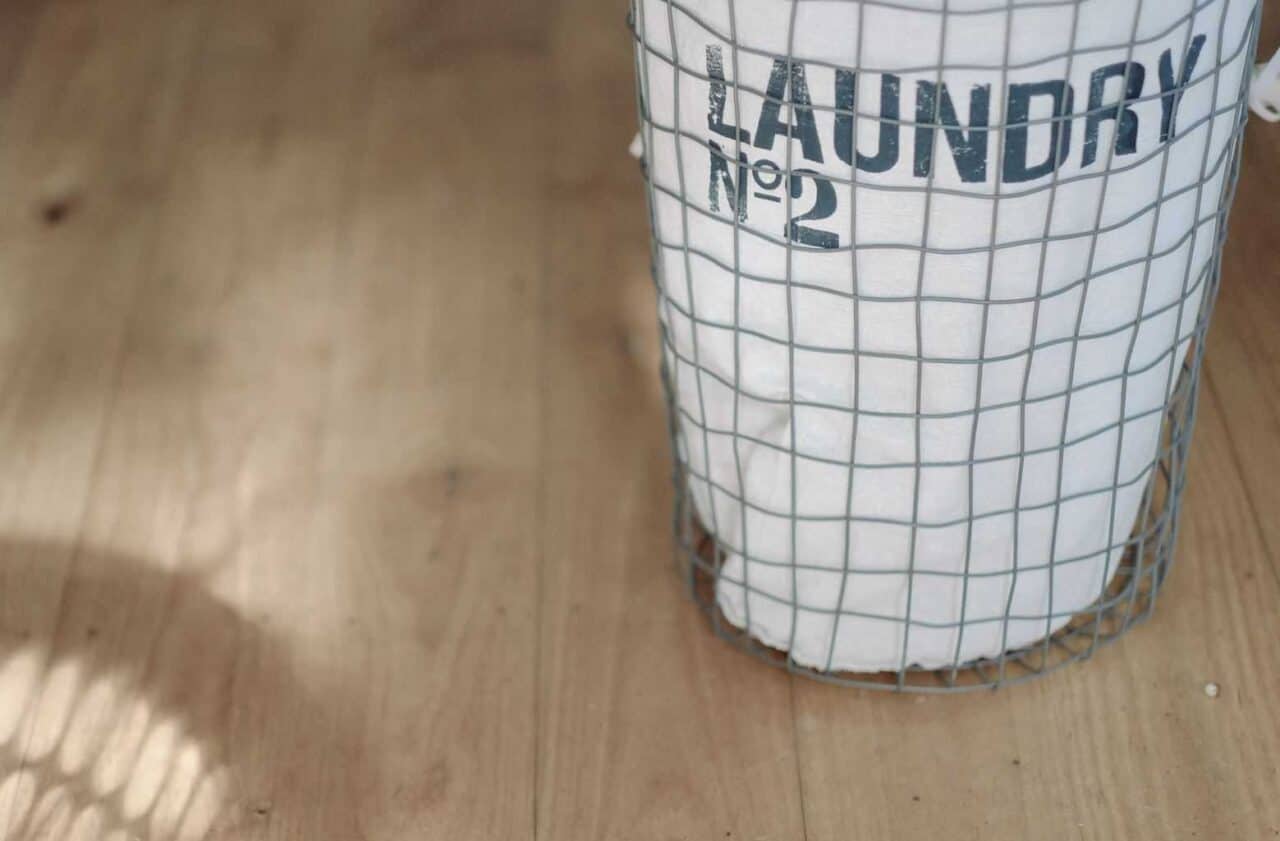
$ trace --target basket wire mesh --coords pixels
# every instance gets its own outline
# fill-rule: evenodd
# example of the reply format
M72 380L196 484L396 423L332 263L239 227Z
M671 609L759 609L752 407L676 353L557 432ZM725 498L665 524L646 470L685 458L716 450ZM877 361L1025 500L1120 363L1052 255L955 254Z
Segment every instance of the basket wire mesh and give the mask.
M785 31L772 49L747 42L740 30L763 7L750 0L633 0L628 20L637 50L637 90L670 434L673 450L677 560L690 594L718 635L766 661L819 680L874 689L939 693L989 688L1033 678L1090 655L1150 616L1173 557L1207 329L1218 284L1221 248L1236 180L1258 10L1249 0L1193 0L1155 32L1144 25L1153 0L1135 0L1121 30L1128 40L1087 46L1082 35L1103 4L1082 0L987 3L958 0L797 0L773 5ZM937 42L919 64L877 68L864 41L871 15L896 14L934 26ZM926 306L980 306L976 355L945 357L928 352ZM850 347L818 346L797 334L797 306L808 293L830 296L849 312ZM1140 274L1134 316L1101 331L1085 325L1090 289L1122 269ZM853 22L853 53L836 59L796 49L800 17L817 5ZM837 647L857 649L840 631L862 621L892 626L897 662L878 669L848 669L837 663ZM1058 550L1066 506L1094 498L1108 499L1105 537L1082 558ZM908 471L913 493L909 516L875 517L855 510L855 482L874 487L889 467ZM1070 18L1066 51L1046 56L1019 50L1014 15L1051 7ZM978 197L990 207L985 245L946 248L935 243L929 225L945 225L954 200ZM858 202L907 199L921 223L918 243L886 242L869 233ZM853 384L848 402L815 400L798 393L797 375L814 352L843 361ZM967 473L967 504L958 517L930 521L922 511L922 478L941 468ZM880 136L879 158L886 134L914 136L917 183L875 177L879 163L864 161L859 141ZM948 60L948 27L982 16L1001 21L993 63ZM914 318L911 347L893 352L859 342L877 305L906 304ZM804 472L816 460L848 476L839 514L803 514ZM864 371L884 359L909 366L913 403L891 410L871 404L861 384L877 381ZM1116 438L1105 485L1071 490L1067 453L1089 439ZM868 523L901 528L910 535L901 565L878 570L861 562L858 529ZM745 452L777 452L788 504L770 511L748 492ZM1014 110L1011 76L1050 66L1061 84L1048 117ZM742 348L747 341L777 345L786 358L782 396L761 396L743 382L754 371ZM798 411L837 412L850 423L847 445L814 453L797 440ZM893 294L868 290L864 257L894 249L914 259L914 285ZM822 231L797 214L800 198L821 180L848 201L847 229ZM1027 346L999 354L987 352L991 309L1012 304L1031 308ZM946 410L926 409L929 367L970 368L971 406ZM980 295L949 294L934 287L931 262L971 255L986 261ZM1104 218L1104 208L1126 172L1142 167L1159 172L1153 199L1120 220ZM1072 401L1087 390L1118 385L1119 403L1114 419L1071 436ZM747 284L781 289L785 334L763 332L742 316ZM1105 375L1078 382L1080 347L1103 336L1127 338L1122 367ZM862 453L873 425L886 419L911 428L909 458L876 464ZM1028 294L998 298L997 251L1030 248L1036 255ZM1100 586L1090 603L1055 604L1055 582L1073 563L1101 563ZM975 511L975 473L992 462L1010 466L1013 501L995 510ZM1072 184L1097 191L1096 210L1084 231L1057 231L1054 206ZM1002 204L1030 197L1045 204L1043 223L1031 237L998 239ZM819 121L847 131L844 175L805 168L823 152L808 148ZM1137 256L1103 265L1100 246L1106 233L1149 218L1150 236ZM880 573L906 590L903 610L883 612L848 606L852 596ZM979 423L995 411L1017 415L1014 451L997 457L979 452ZM1048 135L1049 172L1032 179L1009 165L1010 149L1039 128ZM962 458L930 459L925 424L958 419L969 426ZM951 568L927 568L918 554L922 532L949 528L964 550ZM1001 518L1012 525L1011 557L991 563L974 548L981 521ZM1122 469L1125 437L1144 418L1158 422L1152 457L1139 470ZM1002 361L1022 364L1021 384L1012 398L985 401L984 374ZM972 86L969 127L960 126L947 81L954 73L986 73L986 94ZM1047 558L1027 560L1017 531L1030 511L1049 517ZM1041 312L1066 295L1078 297L1071 331L1040 342ZM786 130L753 164L748 99ZM1193 223L1172 243L1158 242L1161 214L1178 197L1193 198ZM783 436L756 435L744 420L745 406L772 402L788 419ZM948 146L958 169L978 136L980 113L986 154L979 178L940 178ZM1032 504L1023 491L1030 459L1056 460L1054 493ZM1203 144L1196 177L1177 187L1169 182L1171 151L1183 142ZM780 236L755 224L747 213L749 178L786 221ZM751 546L751 516L786 525L786 546L772 555ZM1178 294L1158 306L1147 302L1152 274L1166 271L1165 258L1181 262ZM1065 386L1045 391L1035 380L1036 354L1066 353ZM806 559L801 531L819 521L831 534L837 562ZM1061 405L1061 421L1049 444L1033 446L1028 427L1043 404ZM1130 382L1151 371L1164 378L1160 404L1131 409ZM1135 353L1144 325L1172 314L1173 333L1159 354ZM943 619L922 617L919 606L937 579L947 579L955 595ZM702 282L715 270L731 280L732 313L717 317ZM942 634L952 653L946 662L916 660L911 635ZM1046 590L1041 611L1016 614L1018 583L1040 574ZM1072 107L1078 62L1123 55L1091 73L1087 109ZM1071 248L1084 262L1067 283L1048 283L1055 246ZM973 594L992 582L1006 589L1002 611L970 616ZM748 241L783 251L782 272L770 273L743 256ZM800 624L820 629L826 656L796 657ZM801 577L821 572L831 598L821 605L801 599ZM1179 101L1192 88L1211 92L1205 113L1178 120ZM1083 171L1064 174L1073 128L1084 123ZM790 618L785 634L766 641L752 609ZM844 253L845 288L806 269ZM726 334L733 351L719 366L706 362L710 336ZM1144 121L1160 114L1159 142L1138 149L1139 111ZM830 105L817 100L805 86L823 73L837 81ZM752 85L740 67L750 61L773 63L769 85ZM706 245L708 225L720 226L733 247L731 260ZM866 78L880 76L880 113L861 107ZM1033 621L1044 626L1039 638L1014 645L1009 628ZM902 117L900 92L912 77L917 95L914 119ZM972 639L999 626L999 644L974 657ZM707 394L731 395L731 422L717 426L715 400ZM1140 495L1130 529L1118 500L1128 489ZM790 578L789 587L753 585L763 575ZM711 454L724 445L733 453L714 469ZM694 107L708 111L705 126L688 118ZM1210 252L1198 261L1193 256L1202 235Z

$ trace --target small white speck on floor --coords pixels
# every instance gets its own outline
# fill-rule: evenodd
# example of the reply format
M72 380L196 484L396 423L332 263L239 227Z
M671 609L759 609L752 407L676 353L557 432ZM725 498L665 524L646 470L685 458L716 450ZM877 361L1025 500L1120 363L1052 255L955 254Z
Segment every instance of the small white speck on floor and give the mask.
M1217 698L1220 693L1220 687L1218 683L1212 681L1205 683L1203 690L1206 696L1210 698Z

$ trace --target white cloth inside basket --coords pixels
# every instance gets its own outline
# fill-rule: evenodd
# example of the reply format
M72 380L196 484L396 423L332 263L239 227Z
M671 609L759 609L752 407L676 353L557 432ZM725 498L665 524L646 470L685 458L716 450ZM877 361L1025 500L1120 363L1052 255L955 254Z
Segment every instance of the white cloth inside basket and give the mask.
M1253 0L1097 0L1006 9L994 0L952 0L944 22L938 3L802 2L798 6L771 0L637 0L636 17L645 156L652 181L661 317L678 418L676 446L698 516L726 553L715 598L730 621L806 666L838 671L959 664L1034 643L1098 600L1133 534L1158 452L1162 416L1197 325L1212 274L1255 9ZM1005 120L1032 124L1001 132Z

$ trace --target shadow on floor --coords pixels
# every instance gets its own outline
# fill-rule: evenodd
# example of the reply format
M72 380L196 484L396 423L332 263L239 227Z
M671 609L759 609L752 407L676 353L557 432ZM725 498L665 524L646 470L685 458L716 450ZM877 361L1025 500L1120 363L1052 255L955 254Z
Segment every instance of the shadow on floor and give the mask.
M275 766L272 752L251 747L276 726L271 711L288 711L287 732L304 734L309 721L333 740L336 726L321 704L302 689L279 642L210 593L199 573L161 571L134 558L52 543L0 540L0 838L81 841L148 841L255 835L264 831L273 814L269 797L255 798L254 786L272 783L247 779L228 763L232 734L247 734L255 772L287 777L291 769Z

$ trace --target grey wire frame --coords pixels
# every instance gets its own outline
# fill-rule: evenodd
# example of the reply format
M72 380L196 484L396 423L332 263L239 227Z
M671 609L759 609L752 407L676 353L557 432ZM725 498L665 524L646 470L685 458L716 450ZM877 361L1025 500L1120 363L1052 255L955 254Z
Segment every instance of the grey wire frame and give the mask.
M793 61L823 66L822 61L794 58L794 34L799 5L812 2L856 2L860 34L863 11L869 7L920 10L920 6L882 0L777 0L790 3L787 54L778 56L738 44L735 19L737 0L728 0L729 33L715 32L680 0L662 0L672 35L670 56L644 40L644 0L632 0L628 23L638 52L637 98L644 154L642 157L652 230L651 266L660 311L676 311L692 324L732 330L734 335L734 379L728 380L699 363L695 326L692 359L677 347L664 321L659 319L663 352L660 366L668 407L668 425L673 456L675 559L690 597L705 614L715 634L768 663L787 671L834 684L896 692L947 693L990 689L1022 682L1089 657L1100 647L1120 638L1133 627L1149 618L1173 561L1181 502L1186 484L1187 455L1196 416L1197 391L1205 352L1206 335L1220 279L1221 251L1240 166L1240 143L1247 114L1247 68L1234 99L1178 131L1150 154L1123 166L1115 161L1115 143L1106 143L1106 162L1099 172L1059 178L1056 167L1049 183L1018 190L1007 189L996 166L994 194L990 197L993 234L988 250L1012 245L1040 245L1039 276L1035 295L1022 300L1034 306L1030 336L1035 337L1041 302L1070 288L1083 287L1073 335L1019 350L1017 356L1031 354L1051 344L1070 344L1071 362L1065 390L1047 395L1029 396L1031 366L1026 364L1019 399L1004 404L975 404L972 410L935 414L922 411L922 365L931 362L976 365L977 389L981 394L983 365L999 358L983 353L977 359L929 358L922 345L921 305L924 301L991 304L992 264L988 261L986 293L983 300L924 294L925 255L976 250L930 247L928 234L929 204L933 197L951 192L932 183L936 166L932 167L923 186L877 184L857 180L857 166L850 164L848 179L830 178L833 183L847 185L851 201L849 244L844 250L905 249L921 254L914 296L877 296L859 291L856 259L850 260L854 275L848 296L852 300L854 350L842 352L851 357L856 380L861 360L879 355L915 363L915 412L886 412L859 406L859 388L853 389L853 408L817 404L819 407L852 413L851 445L847 459L834 462L848 468L873 468L880 465L857 461L858 423L860 417L889 416L910 419L969 415L998 408L1016 408L1019 414L1018 489L1013 496L1014 507L963 519L971 541L966 545L964 572L930 574L963 576L965 594L971 577L972 522L982 516L1014 513L1015 559L1012 568L998 574L1012 577L1009 599L1003 617L1006 640L1016 576L1037 567L1016 564L1017 515L1034 507L1052 508L1054 536L1058 526L1057 508L1073 497L1062 492L1064 451L1079 440L1068 439L1066 414L1073 392L1119 378L1121 384L1121 414L1111 425L1090 435L1117 430L1116 462L1110 487L1101 491L1116 492L1123 484L1120 477L1121 446L1125 425L1146 413L1126 414L1127 379L1142 369L1132 366L1138 325L1159 312L1140 307L1137 319L1108 332L1133 331L1124 367L1116 375L1084 383L1075 382L1075 354L1081 340L1102 335L1080 332L1091 279L1121 266L1094 272L1095 255L1109 177L1157 156L1162 156L1159 188L1155 200L1133 215L1156 214L1146 256L1129 263L1145 263L1140 302L1146 303L1147 282L1154 259L1178 249L1182 239L1165 252L1155 252L1155 237L1162 205L1176 193L1164 191L1170 147L1202 122L1226 116L1233 122L1220 160L1209 160L1211 144L1207 138L1199 178L1186 189L1196 189L1197 215L1185 237L1194 237L1203 225L1217 225L1213 253L1202 271L1193 273L1190 249L1182 282L1182 293L1169 307L1177 306L1180 325L1183 307L1204 286L1191 336L1177 335L1171 347L1147 367L1162 364L1189 338L1190 349L1180 364L1171 365L1159 445L1151 467L1137 475L1150 476L1139 504L1139 515L1131 534L1116 535L1115 506L1112 505L1108 538L1101 551L1120 550L1120 562L1114 574L1103 573L1103 591L1089 608L1073 615L1068 623L1036 643L1003 651L998 657L959 661L960 644L956 645L957 658L946 668L922 668L906 662L908 647L904 640L918 622L911 615L915 533L921 527L955 524L924 523L919 520L920 468L933 466L968 466L970 500L973 498L973 467L983 461L974 450L978 424L973 424L968 460L954 462L921 461L921 423L915 423L914 459L916 504L910 521L891 521L911 528L911 564L907 567L907 612L903 620L902 661L896 670L870 673L818 669L798 663L786 651L771 648L732 623L720 611L715 597L725 554L716 534L715 505L710 506L712 523L699 522L689 491L690 478L732 498L744 511L755 506L744 494L716 482L709 468L704 476L690 464L680 442L682 420L700 430L704 439L711 434L733 437L739 489L743 487L737 441L778 447L739 430L736 398L732 429L711 427L703 411L700 419L685 411L676 398L675 374L667 356L695 370L698 401L702 402L702 377L719 379L733 394L745 394L738 380L740 338L753 332L736 321L741 280L780 284L786 291L788 335L786 343L794 384L795 350L815 350L795 341L791 311L793 290L806 285L792 276L793 252L804 247L782 238L773 241L786 246L786 272L783 280L755 275L743 269L737 255L741 220L731 211L735 254L733 265L719 260L689 240L689 213L708 213L689 199L679 156L685 142L693 142L710 154L720 154L732 166L739 166L738 149L726 149L722 154L705 142L701 136L679 126L681 76L709 81L693 64L684 65L676 45L674 17L677 13L726 41L736 68L739 52L787 61L788 78ZM711 320L697 314L691 291L687 310L667 293L663 275L664 251L678 251L685 262L685 283L692 283L689 263L692 256L731 271L735 287L735 323ZM858 239L856 204L859 189L924 194L924 233L918 243L865 242ZM894 68L893 72L936 72L936 83L941 83L944 69L980 69L1000 72L1002 83L1008 80L1008 71L1021 65L1009 63L1011 26L1004 26L1003 60L998 66L945 64L943 49L948 18L968 14L1043 6L1073 7L1069 53L1037 59L1034 63L1065 59L1069 79L1072 61L1092 49L1076 48L1075 25L1087 0L994 0L981 8L948 9L948 0L931 13L940 15L942 36L936 63L916 68ZM915 303L915 354L891 354L858 348L859 304L868 300ZM1221 7L1216 60L1210 70L1179 83L1175 94L1199 84L1213 85L1213 103L1217 103L1221 70L1244 54L1245 68L1252 67L1261 9L1255 4L1240 44L1223 44L1222 32L1230 3L1253 0L1186 0L1189 10L1173 24L1175 28L1215 5ZM1050 235L1054 203L1060 185L1085 178L1102 180L1094 229L1085 235ZM1036 239L996 245L995 222L1001 199L1049 191L1049 207L1042 235ZM1070 284L1050 292L1043 291L1047 245L1056 239L1079 238L1089 254L1086 272ZM1020 504L1023 466L1028 455L1057 452L1057 492L1052 501L1038 506ZM1056 446L1038 449L1026 448L1026 410L1029 403L1065 397L1067 408ZM648 90L648 56L669 64L673 70L676 125L659 125L648 111L644 91ZM679 173L678 189L657 185L647 172L655 132L674 136ZM790 603L793 640L801 611L836 613L835 623L850 612L844 609L844 588L850 578L848 561L851 522L875 518L855 517L847 505L844 521L844 567L836 608L828 610ZM787 115L786 164L780 177L787 178L792 173L792 103L739 83L737 74L723 83L736 101L742 91L762 101L776 101ZM662 241L655 216L659 194L678 201L685 231L679 244ZM795 594L795 572L807 567L796 553L796 434L793 422L789 447L781 449L791 457L791 507L789 511L764 511L791 519L792 594ZM1201 217L1199 211L1201 193L1220 167L1228 168L1214 213ZM1052 120L1070 121L1085 115L1086 111L988 127L997 147L994 160L999 162L1007 125L1027 126ZM901 118L898 124L931 128L934 147L945 126L939 120L942 96L935 96L931 123ZM1127 62L1132 59L1144 0L1137 2L1121 90L1130 82ZM875 125L884 118L879 115L812 104L812 110L832 110ZM1047 632L1055 618L1066 618L1053 612L1053 575L1049 575L1049 608L1043 617ZM1120 118L1121 110L1135 100L1124 100L1100 109ZM795 398L794 389L785 402L793 419L798 406L812 405ZM961 618L952 624L963 638L967 600L962 598ZM776 596L753 588L749 582L734 582L753 594L776 600ZM989 306L984 306L979 347L984 349ZM1051 567L1080 559L1057 557L1055 548L1047 566ZM790 219L791 193L784 190L786 218ZM861 64L847 69L869 73L880 71ZM1124 48L1124 44L1111 44L1093 50ZM823 285L824 294L846 295ZM757 561L742 547L746 561ZM833 628L830 645L833 650L837 636ZM770 402L760 395L748 395L755 400ZM848 469L851 488L855 471ZM1189 44L1193 26L1186 26ZM856 55L861 58L861 33Z

